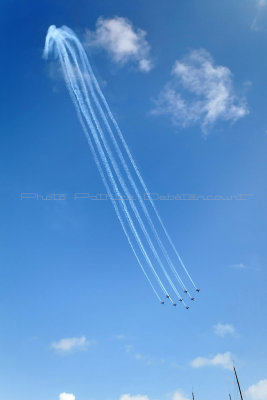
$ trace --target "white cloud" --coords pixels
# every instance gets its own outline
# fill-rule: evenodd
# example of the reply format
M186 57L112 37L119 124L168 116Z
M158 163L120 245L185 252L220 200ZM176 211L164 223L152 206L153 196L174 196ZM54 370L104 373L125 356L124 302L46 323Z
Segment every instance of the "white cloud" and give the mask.
M119 340L124 340L126 338L124 334L118 334L120 335L116 335L116 339Z
M231 265L232 268L241 270L246 269L247 269L247 266L246 265L242 263L237 263L239 264L235 264Z
M127 345L124 346L126 352L129 353L133 352L134 349L132 345L127 344Z
M88 341L85 336L81 336L83 337L64 338L58 341L51 344L51 348L52 348L57 351L64 353L70 352L74 350L77 350L84 351L88 349L88 347L94 344L94 341Z
M175 391L173 395L172 400L189 400L182 392L181 390L176 390L178 391Z
M238 97L233 88L233 77L229 68L215 64L211 56L206 50L201 49L192 51L183 59L175 62L172 72L173 79L168 83L160 94L156 103L156 108L151 112L155 114L166 114L170 115L174 124L186 127L191 125L200 124L203 132L207 134L209 128L219 120L228 121L235 121L245 116L248 112L247 104L244 98ZM186 99L181 93L182 90L188 93Z
M143 30L138 28L134 28L132 23L125 18L116 16L113 18L105 19L101 17L97 19L96 28L95 32L87 31L86 34L85 43L87 46L101 48L106 50L114 61L122 65L123 65L129 62L137 62L140 70L144 72L150 71L152 67L152 62L150 56L150 47L146 39L146 32Z
M265 19L265 11L267 4L267 0L256 0L256 5L257 7L256 14L251 24L251 29L254 31L261 31L265 29L265 24L266 26Z
M120 398L119 400L150 400L148 396L146 395L141 395L139 394L137 395L123 394ZM189 400L183 393L181 390L176 390L172 395L171 399L174 400Z
M62 392L59 396L59 400L75 400L75 396L72 394L63 392L63 394Z
M165 360L156 360L151 357L147 355L141 354L140 352L136 352L134 346L130 345L125 345L124 348L126 353L127 353L133 358L136 360L141 361L146 365L149 366L155 364L161 364L165 362Z
M256 271L254 272L261 270L262 268L261 262L256 258L255 257L248 263L242 263L230 264L229 267L240 271Z
M233 325L229 324L227 324L217 323L213 328L214 332L217 336L224 337L228 334L233 335L237 334L236 333L236 331Z
M133 396L129 394L124 394L120 396L120 400L149 400L149 397L145 395L139 395L141 394L136 395L133 395Z
M259 7L263 7L267 5L267 0L258 0L257 2Z
M258 382L258 383L253 385L248 388L246 392L246 396L248 399L255 400L266 400L267 398L267 379L265 379Z
M233 368L232 356L230 352L227 352L222 354L218 354L211 358L202 357L198 357L194 359L191 363L191 367L198 368L208 366L218 366L223 368L224 369L229 369L229 370Z

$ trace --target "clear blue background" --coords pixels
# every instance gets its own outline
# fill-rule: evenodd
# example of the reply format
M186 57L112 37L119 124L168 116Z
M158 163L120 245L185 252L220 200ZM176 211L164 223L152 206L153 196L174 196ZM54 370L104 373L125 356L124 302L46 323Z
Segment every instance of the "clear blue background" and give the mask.
M78 1L39 0L35 1L2 1L0 46L1 50L1 186L0 354L0 397L4 400L54 400L63 391L75 393L77 400L116 400L122 393L146 394L153 399L163 399L179 387L189 396L193 387L198 399L225 399L229 391L236 395L232 372L216 368L193 369L190 365L192 358L230 351L234 355L243 388L267 377L266 316L266 163L267 121L266 114L267 78L266 69L267 31L250 29L257 10L254 0L200 1L120 0ZM147 39L151 46L155 67L149 74L139 73L130 68L114 66L105 54L93 54L93 65L100 82L105 81L104 92L151 191L159 193L234 194L245 193L254 195L247 201L164 201L156 203L171 235L201 290L198 300L188 313L183 308L160 307L138 267L109 202L74 201L72 197L75 192L103 193L103 187L64 84L49 79L49 66L42 58L42 51L48 26L65 24L81 34L86 27L93 30L98 16L111 17L117 15L125 17L147 32ZM233 125L217 126L205 141L198 126L184 130L174 128L168 118L150 116L153 101L169 78L173 62L194 48L204 48L210 52L217 63L229 67L234 75L236 87L241 88L244 82L252 82L246 94L251 113ZM83 335L97 343L87 351L61 356L51 350L50 343L65 337L79 337ZM20 201L21 192L66 194L67 201ZM235 325L239 336L220 338L214 335L212 328L218 321ZM230 267L241 262L247 267L242 270ZM124 340L115 339L118 334L126 335ZM132 351L126 352L126 345L134 346ZM141 360L134 357L138 352L142 355Z

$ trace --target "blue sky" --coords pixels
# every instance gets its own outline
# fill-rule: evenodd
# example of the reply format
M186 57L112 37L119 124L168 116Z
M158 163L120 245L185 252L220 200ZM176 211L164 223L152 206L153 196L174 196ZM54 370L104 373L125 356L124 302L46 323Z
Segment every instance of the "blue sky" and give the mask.
M258 0L214 1L207 0L151 1L40 1L36 2L3 1L1 17L2 80L1 101L1 230L0 309L1 317L0 340L0 397L6 400L183 400L190 398L192 388L199 399L225 399L231 391L233 400L239 397L229 364L232 359L237 366L242 386L249 400L267 399L266 294L266 162L267 122L265 108L267 80L266 68L267 58L267 3ZM110 203L88 200L75 201L73 195L78 192L103 193L103 186L63 81L55 64L41 59L47 29L52 24L70 26L86 45L95 73L151 192L163 195L183 194L233 196L246 193L246 200L157 201L157 207L190 272L202 290L191 310L159 305L140 270L123 234ZM130 52L127 46L118 53L118 43L100 35L99 28L119 16L137 40L137 47ZM45 196L54 193L65 195L65 201L21 200L21 193L33 193ZM224 97L218 110L218 92ZM203 65L208 66L213 78L205 72ZM190 73L187 81L181 67Z

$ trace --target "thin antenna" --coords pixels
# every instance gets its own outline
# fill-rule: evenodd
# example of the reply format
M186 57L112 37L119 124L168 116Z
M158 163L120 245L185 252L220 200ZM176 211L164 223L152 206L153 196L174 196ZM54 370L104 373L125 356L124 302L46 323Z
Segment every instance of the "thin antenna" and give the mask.
M242 392L241 389L237 374L235 367L233 367L236 379L238 386L241 399L242 400L243 400Z
M232 400L231 394L229 392L229 399Z
M194 393L193 391L192 394L192 400L195 400Z

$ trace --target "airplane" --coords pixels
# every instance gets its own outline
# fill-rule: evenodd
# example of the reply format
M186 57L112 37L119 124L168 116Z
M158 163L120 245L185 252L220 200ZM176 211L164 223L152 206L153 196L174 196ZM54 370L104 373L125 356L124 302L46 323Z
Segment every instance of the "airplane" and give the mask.
M186 306L187 311L189 308L189 306Z
M173 306L176 307L176 303L173 303Z
M161 304L164 304L164 301L161 301Z
M196 289L197 292L200 292L200 289Z
M195 299L196 298L192 297L191 300L194 301Z
M184 299L180 298L179 301L182 302L183 300Z
M187 290L183 290L185 291L183 292L187 294L189 292Z
M170 298L171 297L167 294L166 293L166 298Z

